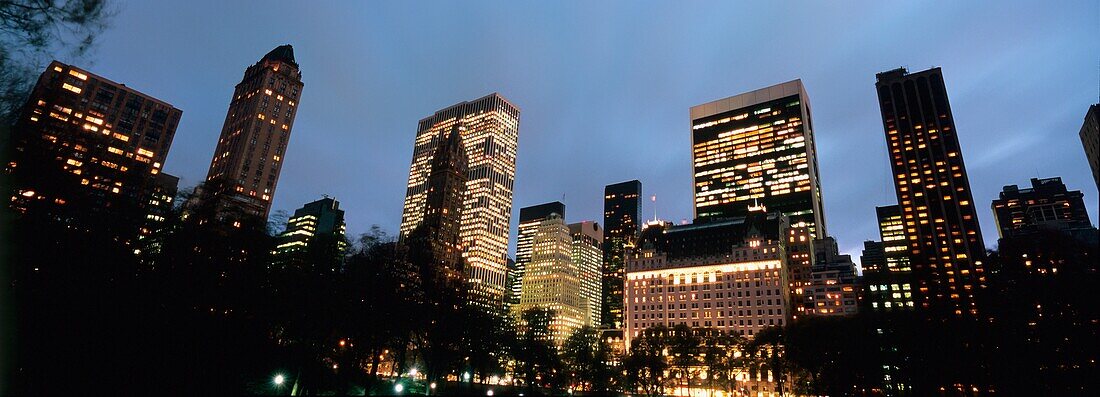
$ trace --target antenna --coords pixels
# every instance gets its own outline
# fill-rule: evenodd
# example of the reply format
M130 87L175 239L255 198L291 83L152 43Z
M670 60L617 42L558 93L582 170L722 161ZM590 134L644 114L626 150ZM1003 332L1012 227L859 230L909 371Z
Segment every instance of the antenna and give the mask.
M651 196L651 201L653 202L654 214L654 222L656 222L658 220L657 213L656 196L655 194Z

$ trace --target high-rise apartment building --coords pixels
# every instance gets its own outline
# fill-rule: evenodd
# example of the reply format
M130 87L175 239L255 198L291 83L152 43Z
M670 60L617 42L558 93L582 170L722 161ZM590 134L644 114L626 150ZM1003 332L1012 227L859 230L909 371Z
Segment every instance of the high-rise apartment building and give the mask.
M217 218L228 220L245 216L267 218L285 156L303 85L299 68L290 45L282 45L267 53L256 63L246 69L242 81L236 85L202 192L203 200L213 200Z
M601 321L604 328L618 329L623 327L623 293L626 247L634 244L637 237L640 224L639 215L641 188L641 181L633 180L605 186L604 199L604 235Z
M1084 122L1079 133L1080 138L1098 190L1100 190L1100 104L1091 105L1086 115Z
M565 218L565 207L563 203L557 201L521 208L519 214L518 234L515 261L515 270L512 276L514 280L510 293L511 299L510 304L516 304L520 300L522 281L526 267L530 260L534 237L541 222L554 215Z
M561 217L554 214L539 224L532 243L531 258L522 282L520 303L513 308L517 315L529 309L537 308L550 309L555 313L550 323L550 340L559 345L565 341L575 330L587 324L589 308L583 294L582 271L572 259L573 241L569 228Z
M4 166L11 177L11 206L19 213L34 212L65 223L69 227L81 229L121 227L127 230L109 231L124 241L132 242L146 226L147 214L158 216L161 181L157 179L170 149L182 112L170 104L80 68L54 61L40 76L12 129L13 158Z
M472 101L460 103L438 111L420 121L416 135L400 229L401 238L405 238L425 220L433 156L445 137L442 131L450 131L457 125L463 125L462 144L466 151L468 174L463 202L459 237L464 263L464 273L471 286L472 299L489 310L502 311L506 290L507 258L520 113L519 109L496 93Z
M572 259L579 271L581 282L581 294L587 309L585 325L596 326L601 325L600 318L602 311L602 290L603 232L598 223L591 221L584 221L568 225L572 240Z
M975 297L986 282L983 261L985 250L970 187L941 69L935 68L910 74L905 67L877 74L876 85L895 188L907 242L918 306L934 315L977 315L979 309Z
M744 216L754 206L763 205L770 211L780 211L789 217L792 226L807 225L815 239L827 236L811 115L808 97L800 79L695 106L690 109L694 184L694 216L699 219Z
M1005 186L997 199L993 200L991 205L997 225L1000 239L1024 236L1046 230L1070 234L1082 239L1092 238L1095 242L1095 230L1092 226L1083 200L1084 194L1080 191L1069 191L1059 177L1045 178L1031 178L1031 188L1022 189L1015 185Z
M307 249L316 236L327 236L333 239L337 248L341 251L346 248L345 236L346 226L344 219L344 211L339 208L339 201L329 197L325 197L319 200L308 203L295 211L293 216L288 220L286 230L277 237L276 255L286 255L301 252Z

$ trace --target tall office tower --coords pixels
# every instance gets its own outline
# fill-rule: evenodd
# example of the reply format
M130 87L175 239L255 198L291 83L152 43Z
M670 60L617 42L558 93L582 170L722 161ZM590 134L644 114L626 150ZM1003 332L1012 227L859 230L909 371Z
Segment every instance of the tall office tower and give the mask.
M701 219L743 216L749 212L751 206L763 205L770 211L780 211L789 217L792 226L807 225L814 238L827 237L811 115L807 94L800 79L700 105L691 108L693 174L694 178L694 216Z
M282 45L269 52L253 65L247 68L241 81L236 85L202 192L203 200L213 200L218 219L229 220L245 216L267 218L283 162L303 85L299 68L290 45Z
M447 131L461 123L465 129L461 134L468 161L468 177L462 213L459 237L465 261L464 274L470 282L473 301L497 313L503 309L507 268L507 253L512 205L520 110L498 94L494 93L472 101L460 103L441 110L419 122L410 169L400 231L401 238L407 237L426 217L426 202L430 187L428 181L431 171L431 160L441 142L441 131Z
M997 199L993 200L991 205L998 228L1000 239L1025 236L1043 231L1054 231L1072 235L1082 240L1095 237L1095 231L1089 219L1081 191L1069 191L1059 177L1041 179L1031 178L1031 188L1020 189L1017 185L1005 186Z
M540 223L555 214L564 219L565 215L565 205L560 202L550 202L520 209L519 216L518 233L515 264L514 282L510 292L511 296L511 304L517 304L520 298L522 281L527 264L530 260L531 251L534 237Z
M514 307L517 318L524 311L535 308L549 309L554 311L554 317L550 324L550 340L560 345L577 329L585 325L588 311L587 303L584 298L580 267L572 260L573 242L569 228L561 217L555 214L540 222L533 240L531 258L522 282L522 294L519 304Z
M5 167L11 178L11 205L16 212L38 214L63 222L70 228L104 230L116 226L121 230L108 232L130 243L145 225L146 214L157 211L149 201L155 199L158 184L156 179L166 159L182 112L170 104L77 67L53 61L40 76L12 130L13 155Z
M918 305L935 316L949 314L974 316L979 312L974 296L985 286L986 278L983 263L985 249L942 73L940 67L910 74L904 67L876 74L876 83L899 206L909 247L909 258L913 273Z
M582 298L586 303L587 310L585 324L591 326L600 326L601 306L602 299L601 290L602 283L603 237L603 231L595 221L584 221L567 225L573 240L572 247L572 259L580 273Z
M601 322L604 328L618 329L623 327L623 292L626 246L633 244L637 237L640 224L639 214L641 189L641 181L633 180L605 186L604 200L604 225L605 229L603 253Z
M1098 190L1100 190L1100 104L1095 104L1090 106L1079 134Z
M686 225L673 225L666 223L650 223L642 231L637 248L628 253L625 290L625 336L627 345L645 329L659 325L670 327L680 324L695 328L709 328L751 337L768 327L785 325L791 320L788 285L784 271L784 230L788 227L787 218L780 213L753 212L741 217Z
M325 197L319 200L308 203L295 211L293 216L288 220L285 231L278 236L275 253L280 256L303 252L314 242L316 237L321 236L331 238L335 248L341 253L346 247L345 237L346 227L344 219L344 211L339 208L339 201L329 197Z

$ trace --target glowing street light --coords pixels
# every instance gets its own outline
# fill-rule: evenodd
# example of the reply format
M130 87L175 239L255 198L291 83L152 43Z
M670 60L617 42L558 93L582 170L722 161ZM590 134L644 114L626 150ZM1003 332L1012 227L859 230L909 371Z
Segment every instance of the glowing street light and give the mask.
M394 388L395 392L399 394L400 393L402 392L404 388L402 384L398 383L399 384L396 384Z
M409 372L409 376L413 376L414 377L417 375L418 371L416 368L411 368Z
M281 386L285 383L285 379L284 375L281 374L277 374L273 379L273 383L277 386Z
M469 381L471 377L470 373L466 372L463 373L463 378L465 381Z
M431 382L429 387L434 390L435 388L436 390L437 384L435 382Z
M487 396L493 396L494 394L493 389L492 391L491 389L487 391Z

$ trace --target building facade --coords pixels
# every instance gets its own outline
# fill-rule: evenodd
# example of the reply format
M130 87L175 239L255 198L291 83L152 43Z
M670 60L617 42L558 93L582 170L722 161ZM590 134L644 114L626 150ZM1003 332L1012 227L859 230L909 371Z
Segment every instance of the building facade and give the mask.
M464 262L464 275L469 282L473 301L489 310L502 312L506 290L507 260L519 126L520 110L496 92L484 97L445 108L420 121L416 135L400 229L400 238L405 238L425 220L433 155L442 141L441 131L448 131L460 123L465 129L462 133L462 143L467 153L468 169L459 237Z
M54 61L40 76L12 129L13 156L4 169L11 175L11 206L18 213L34 212L65 223L69 227L84 229L120 226L126 229L110 232L130 243L148 227L147 215L161 216L162 179L158 179L172 143L182 112L168 103L80 68Z
M598 223L591 221L584 221L568 225L572 241L572 259L580 272L582 295L587 310L585 324L591 326L597 326L601 324L600 317L602 313L602 298L601 291L602 284L603 232Z
M788 219L782 214L757 212L738 218L676 226L666 223L652 223L643 230L638 246L628 255L625 291L625 336L627 346L646 329L659 325L670 327L681 324L694 328L708 328L750 337L769 327L786 325L791 319L789 288L785 273L784 231L788 226Z
M692 131L692 150L694 185L694 217L699 218L718 218L744 216L751 206L763 205L770 210L784 212L790 219L791 225L806 224L815 238L827 236L826 232L813 129L808 96L800 80L795 80L692 107L690 111Z
M1080 237L1089 237L1093 229L1083 200L1084 194L1080 191L1069 191L1059 177L1038 179L1040 178L1031 178L1031 188L1022 189L1015 185L1005 186L997 199L993 200L991 207L994 214L1000 239L1023 236L1045 230L1050 230L1073 234L1086 234Z
M985 248L941 69L937 68L911 73L902 68L876 74L876 85L897 199L906 237L917 305L931 315L977 316L979 309L975 297L987 282L983 264Z
M575 331L583 326L588 325L589 313L588 303L584 296L581 270L573 260L573 240L569 228L561 217L555 214L540 223L533 239L530 262L522 282L520 303L514 307L516 317L521 318L520 313L530 309L539 308L552 310L554 315L550 322L550 338L556 345L560 345Z
M276 255L288 255L305 251L316 236L329 236L335 240L336 246L341 251L346 248L345 236L346 232L346 225L344 219L344 211L339 208L339 201L329 197L325 197L319 200L308 203L295 211L293 216L288 219L286 230L277 237Z
M633 180L605 186L604 193L604 224L605 228L603 249L601 323L604 328L620 330L623 326L623 293L625 261L627 247L633 245L637 237L640 224L639 216L641 189L641 181Z
M1089 164L1098 190L1100 190L1100 104L1095 104L1090 106L1079 134Z
M815 254L815 262L812 268L805 294L805 311L806 315L823 316L834 316L853 315L859 312L860 288L856 266L849 255L839 253L839 249L835 239L831 237L814 240Z
M537 232L539 224L553 215L565 218L565 207L563 203L557 201L521 208L519 214L518 234L515 263L515 270L512 275L514 280L510 292L511 300L509 304L515 305L520 300L522 280L526 267L530 260L534 237Z
M269 52L256 63L247 68L241 81L236 85L202 191L203 200L213 200L216 215L221 221L244 217L258 217L264 221L268 216L285 156L303 85L299 68L290 45L282 45Z

